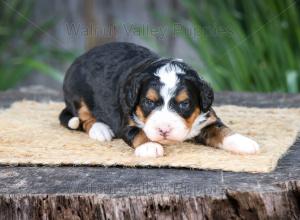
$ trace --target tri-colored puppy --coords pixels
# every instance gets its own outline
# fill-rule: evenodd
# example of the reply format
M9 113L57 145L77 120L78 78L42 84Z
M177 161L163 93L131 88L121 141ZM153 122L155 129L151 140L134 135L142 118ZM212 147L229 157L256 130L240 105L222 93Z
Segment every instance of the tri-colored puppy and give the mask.
M202 144L238 153L256 153L259 149L258 144L251 139L233 132L221 122L211 107L213 102L214 96L212 88L200 77L196 71L179 59L169 59L163 58L143 47L130 43L110 43L93 49L76 59L66 73L63 89L66 107L60 114L60 123L71 130L82 130L88 133L90 137L99 141L110 141L114 138L122 138L127 144L135 149L135 155L143 157L152 157L163 156L163 145L189 140Z

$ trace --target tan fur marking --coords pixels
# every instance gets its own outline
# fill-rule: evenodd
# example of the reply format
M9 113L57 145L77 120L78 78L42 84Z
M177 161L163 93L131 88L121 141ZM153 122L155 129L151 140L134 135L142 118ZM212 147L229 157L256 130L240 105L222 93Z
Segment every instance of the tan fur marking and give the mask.
M147 143L145 142L149 142L149 140L143 130L141 130L134 138L132 142L132 147L135 148L136 148L142 144ZM128 121L129 126L136 126L136 124L133 120L129 119L129 123Z
M157 101L159 98L157 93L154 89L150 89L147 91L146 98L147 98L153 101Z
M222 143L224 138L229 135L233 134L233 131L229 128L224 125L220 127L218 126L213 125L214 122L216 122L217 118L216 114L214 110L211 110L205 126L208 126L206 132L206 144L213 147L219 147ZM212 126L209 126L210 125Z
M149 140L145 134L144 131L141 130L134 138L132 142L132 146L135 148L136 148L142 144L143 144L147 142L149 142Z
M181 90L177 96L175 98L178 103L183 101L189 98L187 91L184 89L185 90Z
M193 112L189 118L185 119L187 127L190 128L191 128L195 120L200 114L200 110L199 108L195 108L194 112Z
M140 106L138 105L136 108L136 115L139 119L140 120L145 123L146 119L142 110Z
M216 127L214 126L208 129L209 135L209 136L206 140L206 144L213 147L218 147L223 143L223 139L227 136L233 134L233 132L227 127Z
M136 126L136 123L131 119L129 119L128 124L130 126Z
M83 130L87 132L88 133L91 128L96 121L95 117L92 114L85 103L83 102L85 101L81 101L81 106L78 112L78 114L83 126Z

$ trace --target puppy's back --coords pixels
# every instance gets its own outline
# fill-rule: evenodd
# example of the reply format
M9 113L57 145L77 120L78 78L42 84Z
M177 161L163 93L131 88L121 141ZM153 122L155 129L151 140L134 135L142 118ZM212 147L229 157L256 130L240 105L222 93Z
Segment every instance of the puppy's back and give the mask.
M116 129L120 127L120 122L122 117L120 114L120 90L124 85L129 74L141 64L145 61L159 59L158 55L152 52L147 48L130 43L115 42L99 46L92 49L76 59L66 73L63 87L65 100L68 108L72 115L76 115L76 112L83 101L88 108L98 120L99 117L102 121L111 126L115 133L118 133Z
M118 42L114 42L99 46L94 48L77 58L68 70L65 77L65 83L73 76L73 78L78 79L82 84L82 81L92 81L91 86L107 86L108 81L114 82L112 83L116 85L120 78L125 79L130 72L139 64L148 59L156 59L160 57L148 49L144 47L132 43Z

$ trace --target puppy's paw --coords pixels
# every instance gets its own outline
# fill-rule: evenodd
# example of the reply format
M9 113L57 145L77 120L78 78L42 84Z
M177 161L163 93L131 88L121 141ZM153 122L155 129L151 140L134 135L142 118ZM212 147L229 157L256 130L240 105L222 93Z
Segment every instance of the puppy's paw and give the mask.
M158 157L163 156L164 151L162 145L161 145L157 143L152 142L148 142L141 145L135 149L135 155L141 157Z
M229 151L242 154L254 154L259 152L259 145L253 140L249 138L239 134L234 134L224 138L223 143L221 146L221 148L222 148Z
M105 124L100 122L95 122L89 131L89 134L90 138L103 142L101 141L111 141L114 136L113 132L112 131L109 126Z
M74 130L78 129L80 125L80 121L78 117L72 117L68 122L68 126L69 128Z

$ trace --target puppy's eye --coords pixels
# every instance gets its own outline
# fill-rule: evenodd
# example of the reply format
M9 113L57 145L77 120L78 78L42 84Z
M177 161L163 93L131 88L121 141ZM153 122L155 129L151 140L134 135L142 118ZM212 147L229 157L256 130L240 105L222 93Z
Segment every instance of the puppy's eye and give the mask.
M185 101L180 102L178 105L181 110L188 110L190 106L190 101L189 100L185 100Z
M154 108L156 104L155 103L155 102L151 100L146 98L147 99L144 99L143 103L145 107L150 108Z

